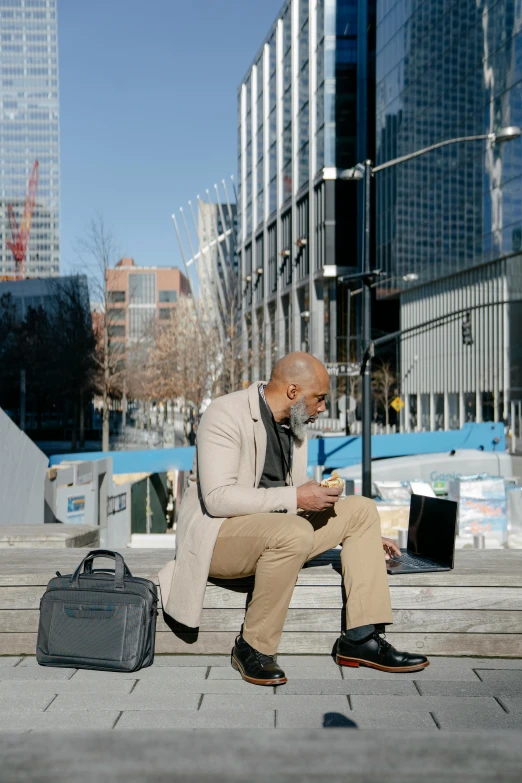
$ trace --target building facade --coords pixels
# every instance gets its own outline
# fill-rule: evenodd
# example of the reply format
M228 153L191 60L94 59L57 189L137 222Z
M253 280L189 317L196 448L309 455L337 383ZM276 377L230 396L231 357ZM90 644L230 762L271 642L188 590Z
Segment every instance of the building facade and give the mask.
M405 405L404 427L408 430L458 429L470 421L501 421L510 419L514 405L518 405L522 399L522 345L519 338L522 314L522 255L503 258L450 275L404 293L401 297L402 329L407 330L401 339L402 393Z
M12 205L19 224L23 213L23 205L29 179L35 160L39 161L39 180L31 231L25 259L25 274L29 277L39 277L59 274L60 262L59 218L59 107L57 17L57 0L0 0L0 276L12 276L15 272L15 262L6 242L11 239L7 215L7 205Z
M455 428L470 420L508 420L512 401L522 399L518 328L521 313L520 264L522 245L522 140L501 144L479 141L452 145L375 175L376 211L376 266L387 272L378 294L383 299L401 297L401 327L408 330L401 340L401 390L406 396L404 427L422 429ZM376 80L376 160L378 164L446 139L490 133L510 125L522 125L522 11L516 0L460 0L456 3L436 0L379 0L377 7ZM414 273L419 277L416 287L405 292L402 277ZM463 329L470 327L472 336L465 341Z
M80 302L87 313L89 312L89 294L87 278L83 275L58 277L51 279L33 279L0 281L0 298L7 296L12 303L17 321L21 321L25 319L30 308L36 309L42 308L51 318L59 306L61 298L73 294L76 301Z
M237 252L237 213L236 204L217 202L206 202L198 199L198 251L195 265L199 298L206 313L212 313L213 320L226 325L228 318L228 312L232 306L236 306L237 298L238 257Z
M189 281L178 268L137 266L132 258L123 258L112 268L107 270L106 281L108 307L107 314L111 343L117 352L118 346L122 355L129 347L149 344L154 323L168 320L176 303L181 296L190 295Z
M340 181L337 172L366 157L374 125L367 128L369 83L366 79L374 18L373 3L354 0L290 0L286 1L238 89L238 147L239 151L238 240L241 273L244 350L252 378L266 376L277 357L291 350L307 350L326 361L346 358L345 314L338 296L339 282L324 276L324 266L356 268L358 250L357 185Z

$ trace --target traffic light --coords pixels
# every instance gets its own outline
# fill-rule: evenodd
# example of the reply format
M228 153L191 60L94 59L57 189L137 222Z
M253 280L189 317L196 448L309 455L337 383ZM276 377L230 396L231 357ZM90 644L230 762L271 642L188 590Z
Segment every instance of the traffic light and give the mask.
M470 313L468 310L465 315L464 319L462 323L462 338L463 344L468 346L473 345L473 340L471 328Z

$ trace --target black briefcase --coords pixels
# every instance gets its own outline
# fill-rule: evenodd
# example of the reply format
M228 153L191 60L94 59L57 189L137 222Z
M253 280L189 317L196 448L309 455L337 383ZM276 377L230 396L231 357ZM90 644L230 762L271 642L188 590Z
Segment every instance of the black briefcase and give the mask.
M36 655L38 663L45 666L66 667L128 672L135 671L153 664L158 595L156 584L144 578L133 577L120 554L107 550L92 550L84 559L72 575L59 575L50 581L40 603L40 615ZM99 556L116 560L114 569L93 569L93 560Z

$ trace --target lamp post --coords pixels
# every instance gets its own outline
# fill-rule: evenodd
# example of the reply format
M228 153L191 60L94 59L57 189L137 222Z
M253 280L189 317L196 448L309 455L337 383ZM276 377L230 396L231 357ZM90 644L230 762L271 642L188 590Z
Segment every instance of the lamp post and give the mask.
M351 338L350 332L351 320L351 301L352 297L376 286L379 282L381 283L400 278L396 277L387 277L381 278L381 274L380 270L376 270L367 276L368 284L357 290L353 291L348 288L347 293L347 334L346 338L347 344L347 360L350 361ZM418 280L418 275L415 273L408 273L399 277L407 284ZM363 275L347 276L339 276L339 281L343 282L347 280L364 278L364 273ZM346 433L348 436L348 406L346 412ZM370 378L370 408L371 406L371 376ZM372 282L374 277L378 277L378 282ZM370 308L371 306L371 295L370 297ZM370 328L371 326L371 317L370 319ZM398 360L396 363L398 368Z
M374 347L371 337L371 296L372 274L370 266L371 196L371 177L376 173L406 162L432 151L452 144L482 140L486 140L493 144L513 140L521 136L522 130L517 126L507 126L494 133L452 138L429 146L406 155L401 156L374 167L372 160L367 160L341 172L340 180L363 180L363 221L361 267L361 272L357 277L363 282L362 353L361 369L362 381L362 496L371 497L372 484L371 471L371 362ZM373 275L380 273L375 271Z

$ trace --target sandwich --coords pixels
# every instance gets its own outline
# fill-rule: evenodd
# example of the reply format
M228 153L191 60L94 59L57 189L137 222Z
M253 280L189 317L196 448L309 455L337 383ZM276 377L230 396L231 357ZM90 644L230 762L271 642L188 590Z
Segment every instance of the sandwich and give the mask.
M330 488L339 487L342 491L344 488L344 480L338 476L337 472L335 470L330 477L326 479L323 479L320 483L321 486Z

